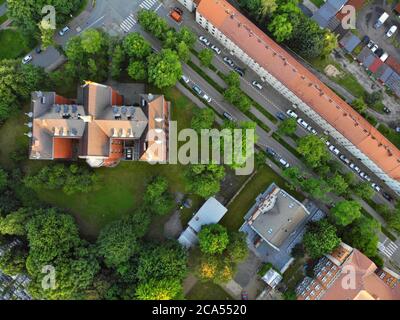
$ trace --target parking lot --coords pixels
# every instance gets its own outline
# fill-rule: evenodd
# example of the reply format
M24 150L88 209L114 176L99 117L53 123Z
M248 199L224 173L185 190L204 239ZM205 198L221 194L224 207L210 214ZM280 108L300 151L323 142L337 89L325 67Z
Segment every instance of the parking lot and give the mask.
M388 54L400 61L400 49L395 47L394 42L400 44L400 33L398 29L390 38L385 35L391 26L396 25L399 30L400 24L400 18L396 16L395 12L392 9L392 5L387 5L381 0L377 0L371 4L363 7L358 14L356 25L361 37L366 35ZM374 28L375 23L384 12L388 13L389 16L382 26L378 28Z

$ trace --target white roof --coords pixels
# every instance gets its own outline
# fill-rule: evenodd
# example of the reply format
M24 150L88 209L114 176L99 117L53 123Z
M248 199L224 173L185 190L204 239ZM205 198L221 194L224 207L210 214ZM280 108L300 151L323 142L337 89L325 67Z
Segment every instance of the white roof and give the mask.
M228 210L223 205L214 198L210 197L203 205L191 220L190 219L189 226L198 233L201 230L202 226L210 224L215 224L219 222Z
M283 278L282 278L281 274L276 271L272 268L270 268L266 274L262 277L262 280L268 284L271 288L275 288L277 284L279 284Z
M197 243L198 239L196 234L192 228L190 227L189 227L185 230L184 230L178 239L178 242L183 246L186 248L190 248L192 246Z

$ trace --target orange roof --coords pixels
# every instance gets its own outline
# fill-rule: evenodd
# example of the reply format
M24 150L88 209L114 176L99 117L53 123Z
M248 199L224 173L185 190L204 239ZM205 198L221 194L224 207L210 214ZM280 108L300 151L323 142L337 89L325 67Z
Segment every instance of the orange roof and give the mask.
M112 89L112 104L115 105L122 105L123 101L123 98L116 90Z
M400 75L400 63L396 60L397 59L391 56L389 56L387 60L384 62L388 65L395 71Z
M209 0L200 2L197 12L228 37L259 64L322 117L366 155L371 159L387 174L394 179L400 180L400 151L367 121L308 70L298 62L288 53L245 17L236 9L224 0Z
M54 138L53 143L53 158L56 159L71 159L73 155L73 141L72 139L64 138Z
M72 100L61 96L59 95L55 95L55 104L71 104L72 102Z

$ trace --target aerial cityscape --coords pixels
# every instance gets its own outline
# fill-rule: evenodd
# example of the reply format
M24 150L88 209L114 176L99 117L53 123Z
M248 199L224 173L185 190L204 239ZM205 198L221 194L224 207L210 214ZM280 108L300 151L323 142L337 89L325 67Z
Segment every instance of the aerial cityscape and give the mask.
M246 314L246 300L256 300L259 305L281 300L307 304L304 300L400 300L400 31L400 0L0 0L0 300L127 300L132 302L174 300L180 303L222 301L228 307L200 308L197 314ZM189 315L192 310L157 305L152 314Z

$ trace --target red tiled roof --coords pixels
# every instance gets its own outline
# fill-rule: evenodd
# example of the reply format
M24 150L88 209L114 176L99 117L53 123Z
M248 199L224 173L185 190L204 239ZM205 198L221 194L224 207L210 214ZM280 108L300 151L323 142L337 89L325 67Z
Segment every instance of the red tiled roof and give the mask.
M123 101L123 97L115 90L113 88L112 93L112 104L115 105L122 105Z
M389 176L396 180L400 180L400 151L374 127L302 65L231 5L224 0L207 0L200 2L197 12L228 37L265 69L288 88L292 92L335 128L339 132L349 140Z
M400 3L398 3L394 9L396 12L400 13Z
M378 69L383 63L379 58L376 58L373 62L369 67L369 70L374 73L376 73Z
M384 62L388 65L395 71L400 75L400 62L393 57L391 56L389 56L387 60Z
M71 104L73 101L70 99L63 97L59 95L56 95L55 98L55 104Z
M72 139L64 138L54 138L53 143L53 149L54 147L53 154L53 158L56 159L71 159L73 155L73 141Z

